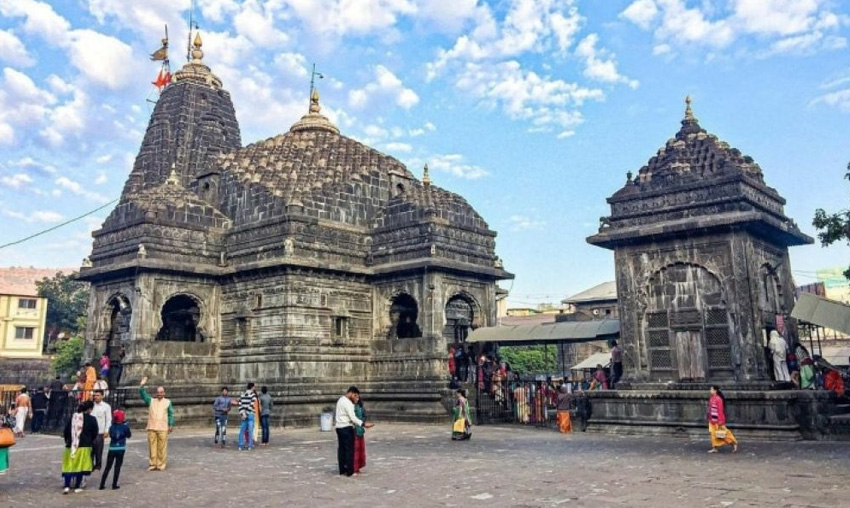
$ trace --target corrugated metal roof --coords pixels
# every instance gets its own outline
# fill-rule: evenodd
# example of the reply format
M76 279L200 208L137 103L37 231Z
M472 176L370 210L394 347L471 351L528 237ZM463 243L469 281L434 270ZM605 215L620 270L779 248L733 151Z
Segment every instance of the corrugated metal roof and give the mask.
M506 344L540 343L565 341L580 342L618 337L620 328L618 319L607 319L603 320L578 322L565 322L479 328L473 331L466 340L472 343L495 342Z
M617 290L615 281L609 281L598 285L563 300L562 303L583 303L595 301L604 301L617 300Z
M570 370L576 370L595 369L598 365L602 365L604 367L611 363L611 352L600 352L593 354L589 357L576 365L571 367Z
M790 316L796 319L838 331L846 334L850 334L850 306L841 302L831 300L809 293L801 293Z

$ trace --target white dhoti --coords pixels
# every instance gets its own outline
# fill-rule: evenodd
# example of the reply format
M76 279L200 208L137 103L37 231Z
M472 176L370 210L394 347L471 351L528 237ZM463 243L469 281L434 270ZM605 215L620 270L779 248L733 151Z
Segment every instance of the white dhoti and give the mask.
M26 419L28 415L29 407L23 407L16 410L16 423L14 428L14 432L19 433L23 433L24 431Z
M781 357L773 356L774 369L776 381L787 382L791 381L790 375L786 360Z

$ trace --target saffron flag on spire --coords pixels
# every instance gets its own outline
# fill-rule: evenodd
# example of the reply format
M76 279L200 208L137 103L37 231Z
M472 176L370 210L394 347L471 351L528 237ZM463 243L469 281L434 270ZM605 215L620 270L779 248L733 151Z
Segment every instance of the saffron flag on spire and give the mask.
M172 77L170 71L166 68L162 68L159 72L155 81L152 82L153 85L157 87L160 91L166 86L171 83L171 79Z

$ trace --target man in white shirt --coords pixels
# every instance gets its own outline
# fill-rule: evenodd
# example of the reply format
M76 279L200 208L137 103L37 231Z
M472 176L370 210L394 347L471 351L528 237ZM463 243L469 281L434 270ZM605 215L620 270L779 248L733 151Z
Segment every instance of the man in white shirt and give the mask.
M112 422L112 413L111 406L107 403L103 401L104 395L103 390L95 390L93 395L94 405L91 415L94 416L98 423L98 435L92 447L93 461L93 470L100 470L102 463L102 455L104 444L104 439L109 433L109 429Z
M338 440L338 460L340 475L352 476L354 472L354 448L355 430L354 426L361 426L364 424L355 414L354 404L359 400L359 391L357 387L351 386L345 395L337 401L335 418L336 422L335 427Z

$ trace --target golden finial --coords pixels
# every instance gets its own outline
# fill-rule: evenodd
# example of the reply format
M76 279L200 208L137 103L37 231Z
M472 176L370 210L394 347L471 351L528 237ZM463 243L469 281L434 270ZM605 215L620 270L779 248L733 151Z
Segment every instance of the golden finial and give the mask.
M685 115L685 119L690 120L696 119L695 118L691 107L692 100L690 96L691 95L687 95L685 100L686 106Z
M193 43L194 49L190 52L193 59L193 63L199 63L203 58L204 54L201 48L203 43L199 32L197 32Z
M319 113L321 109L319 102L319 94L318 89L314 88L310 99L310 103L309 112L312 113Z
M426 188L430 187L431 181L430 177L428 164L427 163L424 165L423 176L423 181L422 179L423 184Z

